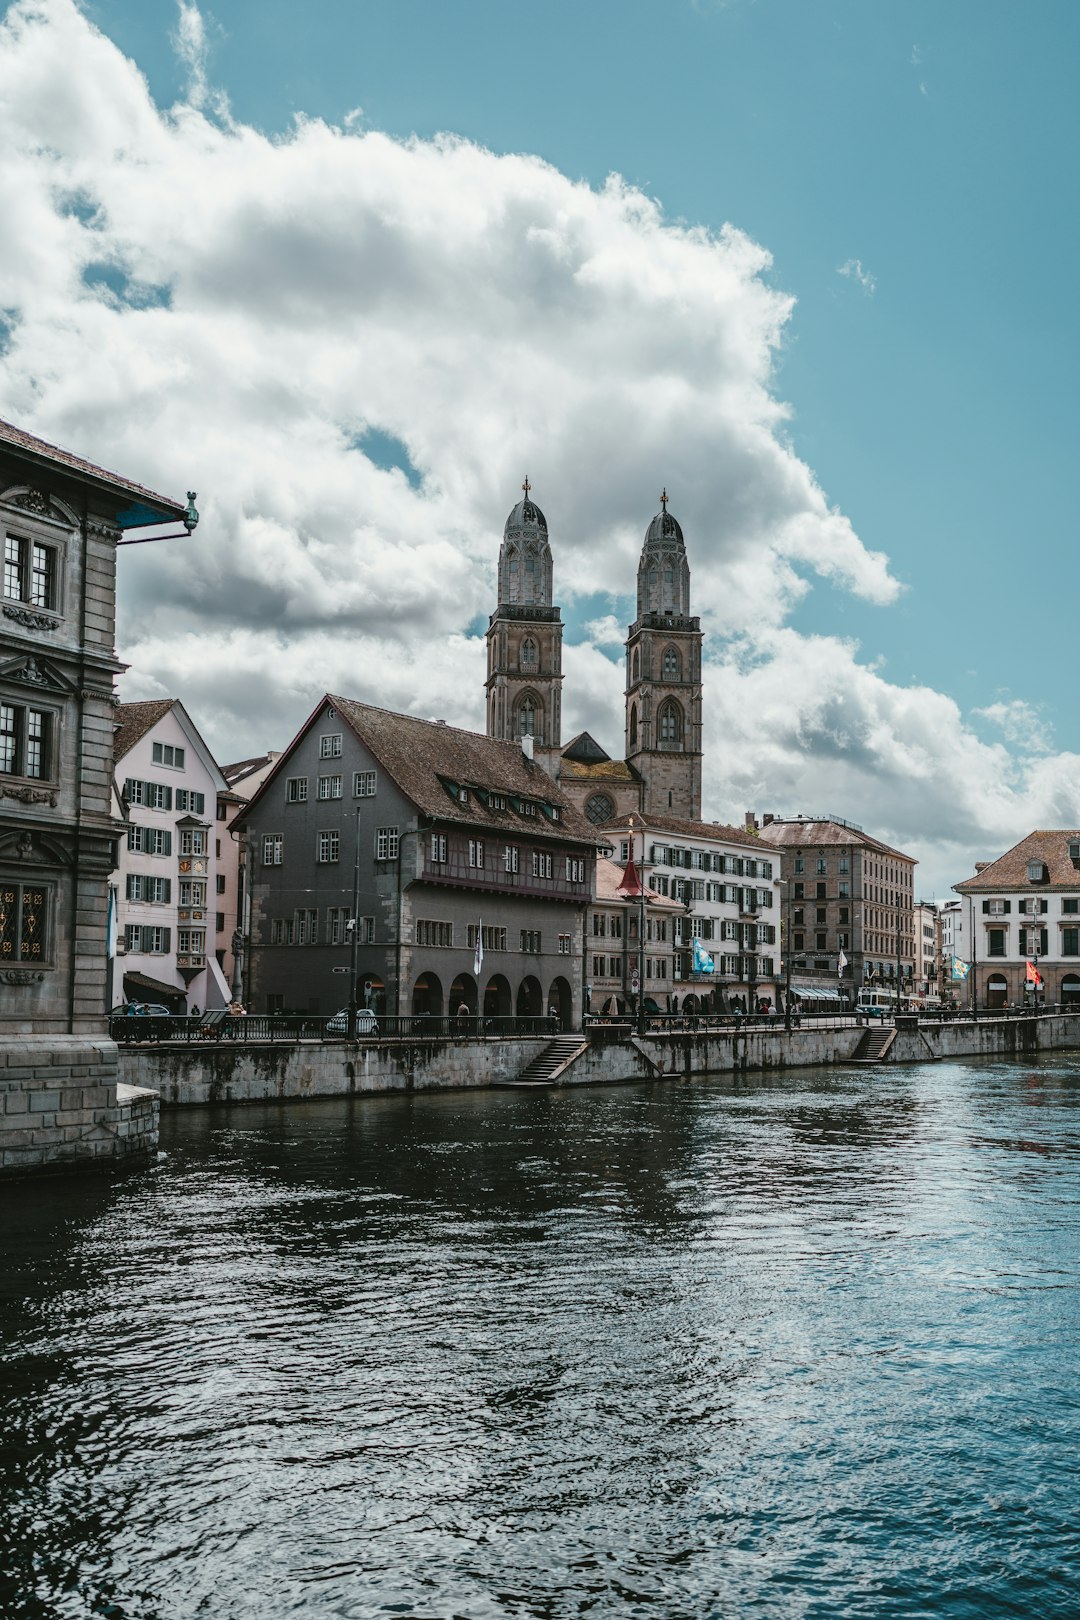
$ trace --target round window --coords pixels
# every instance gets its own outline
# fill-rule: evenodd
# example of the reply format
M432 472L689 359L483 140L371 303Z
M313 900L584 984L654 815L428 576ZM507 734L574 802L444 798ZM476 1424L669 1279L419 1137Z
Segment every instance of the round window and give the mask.
M614 813L614 806L612 801L606 794L598 793L591 796L585 806L586 815L590 822L597 824L610 820Z

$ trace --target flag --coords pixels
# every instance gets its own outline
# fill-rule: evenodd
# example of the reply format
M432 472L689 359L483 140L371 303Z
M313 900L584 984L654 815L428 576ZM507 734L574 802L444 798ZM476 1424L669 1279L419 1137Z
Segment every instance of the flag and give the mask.
M962 981L966 979L970 972L971 964L968 962L954 955L951 957L951 966L950 975L952 980L957 981Z
M622 880L618 886L616 892L628 898L636 898L641 896L643 892L643 886L631 853L628 859Z
M699 938L695 936L692 941L693 957L693 971L697 973L704 973L709 974L715 972L715 965L710 954L703 947Z
M107 958L113 960L117 953L118 934L117 911L117 890L110 885L109 889L107 919Z
M845 970L848 964L848 959L842 948L838 956L838 977L842 977Z
M476 933L476 942L474 956L474 975L479 976L482 969L484 957L482 933L483 933L482 916L478 921Z
M1042 985L1042 977L1034 963L1029 958L1026 962L1025 982L1037 988Z

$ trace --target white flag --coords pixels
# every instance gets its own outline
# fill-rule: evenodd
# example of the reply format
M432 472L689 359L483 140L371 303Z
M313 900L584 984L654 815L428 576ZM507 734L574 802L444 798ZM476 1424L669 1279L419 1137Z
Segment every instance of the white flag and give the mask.
M838 976L842 976L845 969L848 964L848 959L841 948L838 958Z
M474 957L474 975L479 976L482 969L484 957L482 935L483 931L482 918L478 922L476 934L476 943Z

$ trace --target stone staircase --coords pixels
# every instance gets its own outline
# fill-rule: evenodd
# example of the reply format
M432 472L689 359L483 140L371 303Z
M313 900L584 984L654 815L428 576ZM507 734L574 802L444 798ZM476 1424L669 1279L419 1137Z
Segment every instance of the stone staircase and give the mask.
M556 1037L535 1057L531 1060L515 1079L503 1083L515 1087L540 1087L554 1084L575 1059L588 1049L588 1040L579 1034L570 1034Z
M850 1061L860 1063L869 1063L876 1064L885 1061L896 1036L896 1029L880 1026L870 1027L864 1033Z

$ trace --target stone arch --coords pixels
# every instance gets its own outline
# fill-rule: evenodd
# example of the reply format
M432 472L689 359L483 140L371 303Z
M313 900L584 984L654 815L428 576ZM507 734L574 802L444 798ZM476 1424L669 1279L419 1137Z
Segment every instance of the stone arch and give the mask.
M426 971L418 977L413 987L412 998L412 1014L441 1016L444 1010L443 1001L443 990L440 978L434 972Z
M565 1031L571 1028L573 1023L573 998L571 988L566 978L560 975L553 980L548 995L547 1010L554 1010L561 1030Z
M495 974L489 980L485 990L483 1011L485 1018L508 1017L512 1015L513 1007L513 997L510 984L503 974Z
M544 1011L541 983L534 975L527 975L519 985L516 998L516 1012L518 1017L540 1017Z
M682 746L683 736L683 713L681 705L674 699L668 698L660 707L657 718L657 737L661 747L675 748Z
M451 1016L458 1016L461 1007L465 1007L468 1016L476 1016L478 1009L478 991L475 979L469 973L458 973L450 988L449 996L448 1011Z
M543 705L536 693L530 689L523 692L519 698L515 709L514 726L514 734L519 737L530 736L541 736L543 729Z
M681 681L682 677L682 660L678 649L672 645L668 645L664 650L662 657L662 678L664 682Z
M1073 973L1063 975L1060 986L1060 998L1063 1004L1071 1006L1073 1010L1080 1011L1080 975Z
M630 709L629 730L629 740L631 749L637 744L638 736L638 713L636 704L632 704Z
M997 972L989 976L986 983L986 1004L988 1008L1000 1008L1006 1006L1008 999L1008 984L1005 975Z

